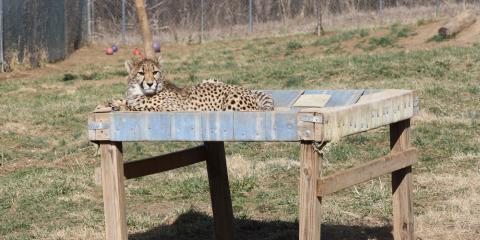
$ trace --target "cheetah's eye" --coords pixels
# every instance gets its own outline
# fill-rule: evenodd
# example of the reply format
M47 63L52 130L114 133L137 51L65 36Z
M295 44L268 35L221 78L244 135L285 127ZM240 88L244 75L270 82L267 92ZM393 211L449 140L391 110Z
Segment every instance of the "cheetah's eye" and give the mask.
M159 71L154 71L153 74L155 75L159 73Z
M144 72L138 72L139 75L142 76L144 75Z

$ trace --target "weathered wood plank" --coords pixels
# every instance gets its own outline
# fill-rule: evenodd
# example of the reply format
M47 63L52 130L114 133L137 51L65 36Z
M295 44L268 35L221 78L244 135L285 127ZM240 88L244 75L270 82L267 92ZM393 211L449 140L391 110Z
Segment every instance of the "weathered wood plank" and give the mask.
M416 162L417 156L417 152L415 148L411 148L401 152L394 153L353 168L326 177L318 181L317 188L317 192L318 196L325 196L340 190L369 180L383 175L412 165Z
M383 91L385 89L365 89L364 93L361 95L363 96L379 92Z
M319 114L323 117L323 121L315 131L316 136L314 140L321 141L336 141L345 136L366 131L372 129L410 118L414 116L414 106L415 95L413 91L405 90L398 90L382 97L371 99L368 101L348 106L332 108L312 108L302 109L302 112L315 112Z
M109 140L111 136L111 115L108 113L93 113L88 116L88 136L90 140L94 140L99 141Z
M102 179L105 222L106 239L112 239L127 240L127 229L125 209L125 202L124 177L122 154L122 143L118 142L100 142L101 156Z
M95 122L95 115L94 113L90 113L87 118L88 124L87 132L88 136L88 139L96 139L96 129L91 126L93 122L94 124Z
M300 172L299 201L299 240L319 240L321 231L321 198L317 197L316 190L317 181L321 176L321 160L318 153L315 150L311 141L302 141L300 148Z
M393 235L395 240L414 240L414 223L413 214L412 191L413 190L412 167L409 166L393 172L392 175L393 209ZM410 128L410 119L407 119L390 125L390 137L391 153L393 154L401 152L409 148Z
M295 107L324 107L331 97L331 95L325 94L304 94L297 99L293 105Z
M462 31L476 22L477 20L476 14L472 11L470 10L466 10L456 16L452 18L445 24L441 27L439 28L438 33L441 36L445 38L454 36L458 33Z
M226 162L224 146L224 142L204 142L207 156L207 168L210 190L215 230L215 239L229 240L233 240L233 212L229 186L228 176Z
M297 114L297 130L298 140L310 141L315 139L316 134L315 133L315 122L307 120L309 119L313 119L315 117L315 113L310 112L310 113L306 112L302 112Z
M154 157L124 163L124 170L125 178L130 179L140 177L174 169L187 166L193 164L204 161L206 158L206 154L205 147L202 145L196 147L162 155Z
M369 94L365 94L363 95L358 99L357 104L364 103L366 103L377 100L378 99L384 99L397 93L398 93L398 90L394 89L386 89L376 92L372 92Z

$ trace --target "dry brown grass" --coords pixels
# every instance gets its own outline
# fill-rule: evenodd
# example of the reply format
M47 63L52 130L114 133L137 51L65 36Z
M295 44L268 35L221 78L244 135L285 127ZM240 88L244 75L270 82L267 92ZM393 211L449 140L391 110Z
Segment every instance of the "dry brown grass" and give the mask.
M428 6L405 7L403 6L385 8L382 15L377 11L361 11L354 9L342 9L340 14L324 12L323 22L324 27L327 31L336 30L346 30L372 28L387 26L395 23L406 24L411 24L420 21L430 21L434 19L442 19L454 16L465 9L472 9L477 12L480 12L480 5L476 4L470 4L464 5L459 3L447 2L441 5L440 11L437 17L434 5ZM316 19L313 17L296 17L294 18L286 18L280 21L258 22L254 22L254 29L253 33L248 33L248 25L235 25L223 27L216 27L212 29L205 29L204 36L206 41L225 40L266 37L279 36L283 36L298 33L313 33L316 25ZM194 26L189 25L187 30L180 27L171 27L157 32L153 38L161 42L175 42L198 43L200 39L200 25ZM112 29L119 29L119 25L97 23L97 30L95 34L94 41L101 44L120 43L121 37L119 32L112 32ZM130 26L126 34L126 40L128 44L139 44L142 40L137 28Z
M424 198L427 196L430 201L422 204L422 210L423 214L416 219L416 223L417 234L425 239L477 239L480 235L480 203L478 200L480 197L480 172L476 171L467 170L457 174L445 174L439 173L416 176L416 189L418 189L418 194ZM471 160L479 159L478 155L472 156ZM443 193L438 195L436 193Z

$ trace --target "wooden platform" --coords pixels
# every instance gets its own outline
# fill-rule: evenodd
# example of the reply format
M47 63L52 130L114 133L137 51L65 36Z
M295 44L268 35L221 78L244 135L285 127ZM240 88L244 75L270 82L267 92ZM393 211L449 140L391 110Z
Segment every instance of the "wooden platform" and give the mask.
M269 112L121 112L95 113L90 115L88 126L90 140L131 141L274 141L326 140L337 140L344 136L368 130L412 117L418 110L418 99L413 91L404 90L323 90L290 91L266 91L273 95L275 106L275 111ZM320 96L328 96L328 101L306 107L295 107L295 102L306 96Z
M224 141L247 141L300 142L300 171L299 240L320 240L321 222L321 198L340 190L388 173L392 173L393 225L393 234L395 239L414 239L412 203L412 166L417 160L417 151L409 146L410 119L419 112L419 101L414 91L406 90L294 90L272 91L265 90L273 95L276 111L265 112L96 112L89 115L88 126L88 136L90 140L100 144L102 166L99 170L103 187L106 225L106 239L127 239L124 184L124 180L161 172L206 161L209 179L216 239L233 239L233 217L224 148ZM391 153L386 156L352 168L325 177L321 176L322 159L314 145L322 147L329 141L336 141L345 136L370 130L385 125L390 125ZM192 148L142 160L123 162L122 141L201 141L205 144Z

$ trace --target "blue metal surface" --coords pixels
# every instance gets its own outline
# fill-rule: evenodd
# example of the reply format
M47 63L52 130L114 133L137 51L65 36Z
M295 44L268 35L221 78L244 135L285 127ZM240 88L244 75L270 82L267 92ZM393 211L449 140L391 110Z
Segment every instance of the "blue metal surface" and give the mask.
M234 115L230 112L205 112L202 116L202 137L204 141L217 141L223 139L234 139L234 134L233 129L234 123Z
M171 126L171 117L167 114L161 114L163 115L156 114L152 114L147 118L148 120L147 127L148 133L147 131L146 135L148 138L157 137L162 139L163 138L168 138L170 135L172 131Z
M304 91L302 90L261 90L266 93L271 94L274 101L274 104L276 108L287 108L292 106L292 105L295 101Z
M297 132L297 121L296 119L297 115L290 112L274 112L270 114L266 114L266 124L265 131L266 129L265 135L266 134L265 138L268 139L278 141L286 141L298 139Z
M154 131L150 131L151 125L145 120L149 119L144 117L140 118L134 114L122 113L115 113L112 117L112 122L111 127L112 135L117 136L121 136L120 139L140 139L138 140L144 139L148 139L148 133L152 132ZM161 132L155 131L155 134L161 134ZM169 125L164 126L170 126Z
M297 141L296 111L285 111L281 112L115 112L111 113L112 128L110 138L113 141Z
M258 141L262 140L266 140L265 135L265 128L266 112L234 112L234 123L233 127L234 131L234 139L242 141L249 140Z
M172 132L171 137L174 139L181 141L202 141L202 132L201 123L202 117L200 114L193 112L180 112L178 113L170 113L173 118L171 118L171 128Z

